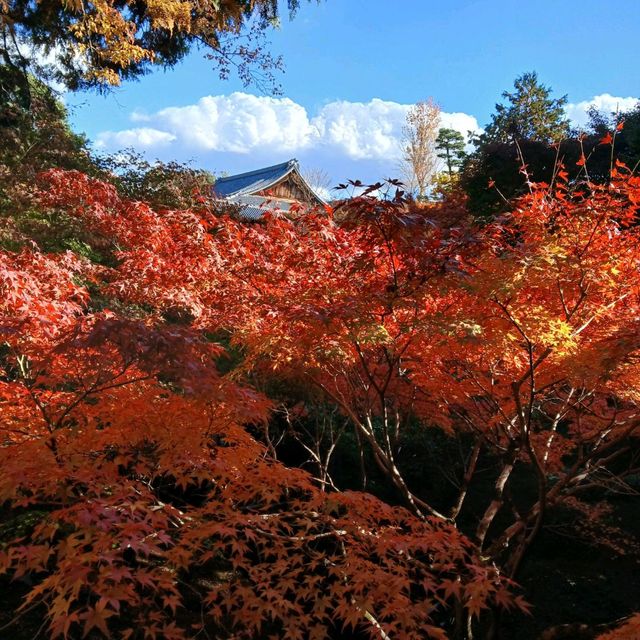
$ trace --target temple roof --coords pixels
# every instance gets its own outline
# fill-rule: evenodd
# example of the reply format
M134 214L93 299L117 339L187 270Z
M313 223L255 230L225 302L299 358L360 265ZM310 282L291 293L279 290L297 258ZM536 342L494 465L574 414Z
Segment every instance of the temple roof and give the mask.
M280 213L288 213L293 203L289 201L259 196L243 195L234 195L225 199L231 204L236 205L240 208L240 214L242 218L253 221L261 219L266 211L274 211Z
M257 170L218 179L213 186L214 197L236 205L240 207L240 214L244 219L257 220L261 218L268 209L281 212L288 212L291 207L299 203L307 207L321 206L325 204L300 173L297 159L291 159L286 162ZM270 193L270 188L277 192L277 185L285 181L289 181L299 189L300 195L304 194L301 200L297 197L282 197L282 193L278 196Z
M225 197L245 195L252 195L260 191L266 190L287 176L294 171L298 172L299 165L296 159L292 159L287 162L256 170L244 173L217 179L214 185L215 194L220 197Z

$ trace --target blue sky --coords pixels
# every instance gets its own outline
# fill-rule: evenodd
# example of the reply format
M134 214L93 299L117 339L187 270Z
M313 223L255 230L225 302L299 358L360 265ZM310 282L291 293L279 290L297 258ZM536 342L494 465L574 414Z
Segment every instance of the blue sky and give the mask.
M453 0L441 1L323 0L304 4L292 22L283 15L281 29L271 32L271 50L285 58L286 71L280 78L284 96L273 100L253 87L246 88L235 78L222 82L209 62L196 52L173 70L156 72L137 82L128 82L108 95L78 94L67 97L75 129L83 131L100 147L109 151L131 145L152 158L193 160L196 165L219 171L239 171L297 156L304 166L324 169L337 181L351 176L371 180L397 172L397 138L408 106L431 95L443 109L443 123L464 131L485 125L501 92L509 88L517 74L535 69L544 83L552 86L557 95L569 94L569 116L580 122L587 103L594 100L605 109L628 108L640 94L640 68L635 61L640 22L640 0L619 0L615 5L597 0Z

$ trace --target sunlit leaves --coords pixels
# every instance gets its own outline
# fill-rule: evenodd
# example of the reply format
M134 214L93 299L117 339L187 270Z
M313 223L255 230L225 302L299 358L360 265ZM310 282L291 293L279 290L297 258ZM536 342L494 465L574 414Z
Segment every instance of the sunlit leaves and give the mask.
M546 504L558 504L600 477L595 472L636 434L640 368L638 326L640 290L637 216L640 182L619 165L611 185L572 193L559 170L557 184L536 186L509 217L478 229L468 224L463 212L414 205L401 195L385 201L367 195L347 201L329 218L323 210L291 220L273 213L254 225L197 211L156 210L147 204L122 200L112 186L73 172L51 171L42 178L41 206L62 211L82 225L109 256L109 267L99 267L70 254L46 255L34 249L0 254L0 330L2 337L0 396L0 499L12 507L45 513L41 521L1 551L1 571L34 580L25 602L45 604L52 636L97 633L135 637L139 629L158 638L190 637L200 629L236 637L322 637L328 628L351 629L379 638L381 630L395 638L440 637L457 605L474 619L490 606L524 608L495 567L513 570L509 553L525 539ZM479 441L507 475L515 468L536 472L539 496L485 546L483 559L447 518L414 495L395 464L394 447L409 418ZM381 469L413 513L358 493L324 493L309 475L276 462L245 428L267 422L273 403L254 389L275 379L309 387L337 407L373 451ZM493 499L477 527L481 544L502 505ZM217 368L225 352L214 336L238 351L231 373L222 376Z
M404 216L401 204L392 205L361 227L341 229L323 214L297 223L269 215L263 228L189 211L155 210L146 204L121 200L112 186L73 172L52 171L44 176L41 206L58 209L78 220L110 255L110 268L98 267L68 254L49 256L34 249L0 254L0 330L4 344L0 361L0 500L14 513L24 509L41 515L22 535L3 544L0 571L13 579L29 575L24 607L42 605L50 637L92 636L188 638L198 631L250 639L263 632L280 637L326 637L329 629L353 628L374 639L382 629L398 638L439 637L454 597L443 597L440 581L455 577L463 588L462 604L473 611L489 607L508 585L494 568L479 559L472 544L450 524L422 519L364 494L325 494L307 473L275 462L245 428L267 421L272 402L242 381L243 373L273 367L286 376L316 374L325 382L331 366L354 372L364 358L407 343L419 306L431 297L411 284L450 262L450 251L439 252L429 224L419 217ZM217 366L224 350L211 336L226 331L247 357L228 377L220 374ZM379 222L405 253L396 255L373 243ZM407 373L397 370L394 385L400 398ZM436 254L427 260L421 252L434 246ZM420 249L413 246L411 237L422 237ZM382 360L374 376L385 373Z
M141 75L153 64L174 65L187 54L192 46L202 47L215 62L220 76L225 79L233 66L244 83L256 83L262 88L276 89L274 72L282 68L282 60L270 54L265 45L265 33L277 21L278 5L270 0L207 2L194 2L186 0L150 0L143 3L96 0L85 2L78 0L55 1L45 8L37 6L27 7L18 1L0 3L4 14L11 16L11 22L23 38L35 45L34 52L45 46L46 52L56 54L57 78L73 89L89 86L119 85L122 79ZM25 64L24 52L18 52L12 64ZM288 4L291 16L299 3L295 0L290 0ZM10 46L7 55L15 53Z

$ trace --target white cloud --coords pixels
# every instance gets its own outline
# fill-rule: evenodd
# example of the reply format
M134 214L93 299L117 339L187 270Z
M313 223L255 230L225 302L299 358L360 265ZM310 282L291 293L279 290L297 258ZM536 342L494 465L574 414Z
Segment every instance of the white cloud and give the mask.
M411 105L374 98L367 102L331 101L312 114L306 108L288 98L273 98L236 92L229 95L205 96L193 105L166 108L151 114L136 112L131 113L131 121L143 126L119 131L110 131L99 134L98 142L102 147L116 148L124 145L138 147L145 150L171 144L173 149L193 153L212 152L238 154L291 154L316 151L325 156L341 157L354 161L396 161L398 154L402 127ZM613 96L605 92L588 100L566 105L566 114L578 126L588 123L588 107L593 106L606 113L631 109L638 103L638 98ZM480 130L477 119L472 115L461 112L441 112L441 126L458 130L465 135Z
M470 115L462 112L457 112L451 113L441 112L441 127L451 128L460 132L468 139L469 132L476 134L481 130L478 124L476 117Z
M327 147L332 147L341 153L352 159L388 159L397 155L397 143L409 106L374 98L368 103L337 101L326 104L312 121L317 130L317 144Z
M227 95L207 96L190 105L168 107L153 113L132 112L131 117L134 127L118 131L106 131L99 134L96 140L98 146L112 151L130 146L154 156L182 160L194 160L202 166L233 172L282 161L295 156L305 165L323 167L338 183L348 177L374 181L383 176L397 174L401 132L408 111L412 105L374 98L367 102L331 101L312 112L289 98L273 98L237 92ZM587 123L587 109L592 105L605 112L622 111L633 108L639 101L635 97L618 97L605 93L588 100L567 105L566 114L578 127ZM455 129L467 137L468 133L480 131L477 118L464 112L442 112L441 126Z
M316 152L323 156L358 161L394 162L398 155L398 143L407 112L411 105L374 98L368 102L333 101L322 106L315 115L310 115L306 109L289 98L276 98L256 96L236 91L228 96L205 96L193 105L166 108L151 114L135 112L130 116L133 122L146 125L143 127L99 134L98 141L101 146L114 149L126 145L145 149L170 144L177 150L189 153L212 152L238 154L252 153L262 155L281 154L292 155ZM442 113L442 125L454 128L466 135L469 130L478 130L477 119L465 113Z
M132 148L143 150L168 144L176 140L176 136L172 133L152 128L142 127L112 132L114 131L108 131L98 134L96 144L101 149L107 148L114 149Z
M195 150L247 153L255 149L269 148L275 151L292 151L306 147L314 132L304 108L287 98L262 97L238 92L225 96L207 96L200 99L196 104L182 107L169 107L150 115L133 112L132 119L136 122L147 122L171 134L180 145Z
M639 98L629 97L621 97L613 96L607 93L604 93L587 100L576 103L568 103L565 108L567 116L575 126L585 126L588 122L588 111L590 107L594 106L601 112L607 115L612 113L628 111L634 108L640 100Z

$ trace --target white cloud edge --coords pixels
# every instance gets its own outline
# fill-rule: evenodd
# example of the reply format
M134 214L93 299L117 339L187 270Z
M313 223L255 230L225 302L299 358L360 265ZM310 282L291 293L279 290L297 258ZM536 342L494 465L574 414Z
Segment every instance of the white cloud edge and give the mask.
M640 98L632 97L631 96L625 97L614 96L608 93L604 93L593 97L589 100L585 100L577 103L568 103L565 107L565 112L567 116L574 125L579 127L584 126L588 123L588 111L591 106L595 107L606 115L616 113L629 111L638 105Z
M170 106L153 113L133 112L130 116L131 123L143 125L122 130L99 132L95 146L105 150L132 147L142 151L151 151L169 147L180 151L199 154L212 152L238 154L258 153L287 155L321 153L353 162L368 161L396 162L399 155L399 140L407 112L412 105L374 98L367 102L333 101L322 106L313 114L290 98L276 98L236 92L226 95L204 96L194 104L183 106ZM588 122L587 111L592 105L605 112L625 111L635 106L640 99L629 97L617 97L605 92L590 99L566 105L566 114L574 125L583 126ZM475 116L462 112L441 112L441 125L461 132L464 136L481 130Z
M204 96L194 104L178 107L168 107L153 113L133 112L130 117L131 123L143 125L122 130L100 132L96 140L98 148L115 149L125 144L143 150L148 150L174 143L184 150L201 153L216 152L243 154L259 151L276 152L286 154L316 150L344 157L350 160L387 160L398 156L398 143L407 112L412 105L374 98L367 102L333 101L324 105L313 115L307 109L289 98L276 98L257 96L241 92L235 92L228 95ZM454 128L467 136L468 132L480 130L476 118L468 114L442 112L441 117L442 126Z

